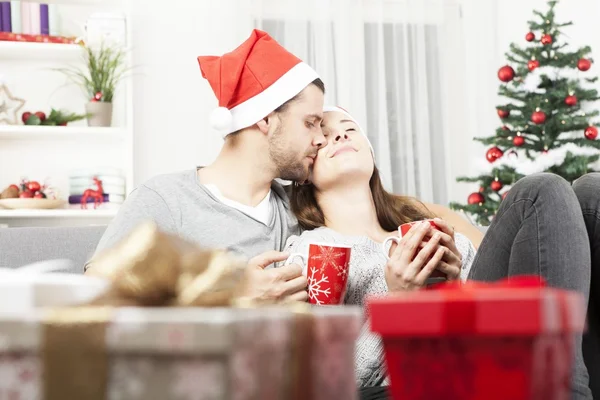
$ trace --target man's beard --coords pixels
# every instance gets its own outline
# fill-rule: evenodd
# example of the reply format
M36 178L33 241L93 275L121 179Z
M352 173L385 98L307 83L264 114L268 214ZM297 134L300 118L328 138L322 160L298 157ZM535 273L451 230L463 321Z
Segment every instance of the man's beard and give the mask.
M278 173L278 178L290 181L303 182L307 180L310 172L304 162L305 157L310 155L298 157L298 153L292 151L288 147L287 149L281 133L281 126L278 126L269 141L269 154L276 166Z

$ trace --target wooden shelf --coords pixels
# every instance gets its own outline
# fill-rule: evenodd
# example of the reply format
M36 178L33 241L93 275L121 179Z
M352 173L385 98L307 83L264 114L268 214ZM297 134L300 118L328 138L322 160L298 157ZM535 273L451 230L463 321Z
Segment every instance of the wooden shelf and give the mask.
M128 134L127 129L121 128L88 127L86 126L68 126L64 127L58 126L39 126L17 125L0 125L0 140L38 140L49 139L72 140L98 140L121 141L126 139Z
M0 209L0 219L13 218L83 218L87 219L96 218L111 218L117 215L118 209L101 209L95 210L92 208L86 210L80 209L53 209L49 210L15 209L16 210L8 209Z

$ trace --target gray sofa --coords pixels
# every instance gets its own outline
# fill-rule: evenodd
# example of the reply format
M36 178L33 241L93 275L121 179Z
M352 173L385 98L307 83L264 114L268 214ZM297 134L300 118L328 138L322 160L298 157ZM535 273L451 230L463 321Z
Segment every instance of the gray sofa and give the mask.
M51 259L70 259L73 263L73 269L68 272L77 273L83 273L83 267L85 263L93 253L106 227L102 226L90 226L88 227L53 227L17 228L0 228L0 268L15 268L35 262ZM590 385L595 393L600 393L600 348L598 344L598 339L594 333L588 332L584 345L584 353L590 374ZM596 321L589 321L590 327L593 332L599 332Z
M0 268L15 268L35 262L53 259L70 259L73 263L73 269L68 272L77 273L83 273L83 267L85 263L93 253L106 227L102 226L86 226L84 227L42 227L10 228L0 228Z

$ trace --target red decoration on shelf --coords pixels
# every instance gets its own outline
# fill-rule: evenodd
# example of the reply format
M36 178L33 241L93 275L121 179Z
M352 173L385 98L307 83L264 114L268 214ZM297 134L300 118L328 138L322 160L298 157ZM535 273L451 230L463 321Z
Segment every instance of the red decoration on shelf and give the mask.
M22 114L22 122L25 123L26 123L26 122L32 114L32 113L27 111Z
M498 78L503 82L509 82L514 78L515 74L515 73L514 69L510 66L507 65L502 67L498 70Z
M469 195L467 201L469 205L480 204L484 203L485 199L483 195L482 194L478 192L474 192Z
M534 70L540 66L540 62L537 60L530 60L527 65L529 70L532 71Z
M541 37L541 42L543 45L547 45L552 44L553 40L552 36L548 34L546 34Z
M91 100L93 102L101 101L103 96L103 93L101 92L97 92Z
M578 60L577 67L580 71L584 71L584 72L590 69L592 64L590 60L582 58Z
M486 159L491 163L495 162L498 159L503 156L503 153L501 149L495 146L491 148L486 152Z
M33 114L35 115L42 121L46 120L46 115L45 113L41 111L38 111Z
M498 116L501 118L507 118L510 114L510 110L501 109L497 109Z
M528 32L525 37L526 41L531 42L535 40L535 34L532 32Z
M35 193L41 190L41 185L36 181L29 181L26 185L28 190Z
M576 105L578 101L577 97L573 95L570 95L566 97L564 101L566 105L570 106L574 106Z
M78 39L73 37L52 36L46 35L41 35L19 34L8 32L0 32L0 41L32 42L43 43L71 44L78 44Z
M538 111L540 110L533 112L531 117L531 121L536 124L543 124L546 120L546 114L542 111Z
M598 134L598 129L594 126L590 126L585 129L584 134L587 140L594 140L597 138Z
M501 190L503 186L502 182L498 180L493 180L490 186L492 190L497 192L497 191Z
M523 136L515 136L513 139L513 145L517 147L518 147L522 146L525 142L525 140Z
M103 202L104 198L104 194L103 190L102 181L95 177L94 176L93 180L98 188L96 190L90 189L85 190L82 196L81 203L81 209L87 209L87 201L90 197L94 199L94 210Z

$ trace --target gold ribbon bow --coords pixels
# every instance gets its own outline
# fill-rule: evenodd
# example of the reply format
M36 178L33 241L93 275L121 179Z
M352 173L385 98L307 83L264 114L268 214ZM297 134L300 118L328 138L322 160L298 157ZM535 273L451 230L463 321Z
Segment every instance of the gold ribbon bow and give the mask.
M93 305L104 305L123 306L127 305L150 306L221 306L230 305L235 297L239 295L244 280L245 260L221 249L211 250L203 249L177 236L160 231L154 223L143 223L115 247L107 250L93 260L90 271L93 275L109 279L113 283L109 292L94 301Z

